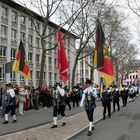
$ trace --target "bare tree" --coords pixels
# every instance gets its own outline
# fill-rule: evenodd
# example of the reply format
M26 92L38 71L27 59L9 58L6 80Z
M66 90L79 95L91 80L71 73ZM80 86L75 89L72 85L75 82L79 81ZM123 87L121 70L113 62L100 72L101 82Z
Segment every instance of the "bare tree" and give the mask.
M68 29L69 31L75 21L76 19L82 11L86 6L87 4L86 2L81 5L77 5L77 2L73 1L75 0L70 0L67 6L66 4L64 9L63 5L68 1L62 0L33 0L35 1L30 0L26 1L27 2L18 0L23 6L27 8L28 15L31 17L33 25L34 25L34 29L37 33L41 40L41 44L40 48L42 49L40 75L39 81L39 85L41 86L43 82L43 76L45 60L46 56L46 52L56 48L56 45L52 46L54 47L49 48L49 44L52 37L53 39L56 34L56 32L55 30L50 32L51 33L47 33L48 27L50 23L51 18L55 15L56 18L58 13L68 12L66 13L69 14L69 18L68 18L64 20L63 19L61 16L57 16L61 19L59 19L60 23L59 26L64 27L64 26L68 27L67 31ZM37 30L37 26L36 21L35 23L33 19L34 15L33 12L29 10L28 4L35 9L36 9L41 17L41 19L43 23L43 27L42 32L40 32ZM71 7L72 11L72 13L71 14L68 10L67 12L66 10L68 6ZM63 10L62 8L63 6ZM71 20L71 24L70 22ZM78 6L75 6L76 5ZM65 31L66 33L66 30Z

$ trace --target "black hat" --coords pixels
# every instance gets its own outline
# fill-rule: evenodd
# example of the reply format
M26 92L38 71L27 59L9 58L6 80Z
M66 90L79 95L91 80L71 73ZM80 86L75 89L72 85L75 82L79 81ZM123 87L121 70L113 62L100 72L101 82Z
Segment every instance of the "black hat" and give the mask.
M59 86L57 85L62 86L62 83L58 82L54 85L57 86Z
M92 81L90 79L86 79L86 84L92 84Z
M11 87L12 86L11 83L9 83L5 85L7 86L5 87Z

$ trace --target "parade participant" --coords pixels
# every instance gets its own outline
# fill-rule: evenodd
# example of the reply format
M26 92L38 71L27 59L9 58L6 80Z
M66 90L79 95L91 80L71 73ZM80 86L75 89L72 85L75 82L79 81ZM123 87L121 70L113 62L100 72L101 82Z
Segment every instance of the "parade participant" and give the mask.
M65 102L67 106L68 104L69 110L71 110L70 97L69 89L68 86L65 86L64 88L66 95L66 97Z
M2 102L2 119L5 115L6 103L6 88L4 86L1 90L3 91L1 91L2 93L2 100L1 98Z
M134 85L134 88L135 98L138 97L138 86L136 85Z
M27 96L27 91L26 93L25 87L24 89L23 87L19 89L19 114L22 115L23 115L23 111L25 99L25 96Z
M130 101L129 99L130 102L135 100L134 93L134 88L131 84L129 87L129 97Z
M101 98L101 99L103 107L103 119L106 119L106 110L108 110L108 116L110 119L111 115L111 91L112 93L110 86L107 90L106 87L104 84L102 93Z
M82 98L80 103L80 107L83 107L84 104L85 109L89 122L89 130L87 134L89 137L92 133L92 130L94 130L93 117L94 110L96 106L95 99L96 101L97 95L96 90L92 85L92 81L89 79L87 79L86 82L86 87L83 92Z
M54 103L53 108L53 122L54 120L53 124L54 123L52 127L50 128L56 128L57 126L57 115L60 114L61 114L62 118L62 126L65 126L66 124L65 108L65 100L66 96L65 91L62 87L62 84L60 83L56 83L55 87L54 85L53 101L53 105Z
M113 110L115 113L115 107L117 104L118 111L120 111L119 97L120 97L119 91L116 85L114 85L112 93L113 105Z
M5 118L5 122L4 120L3 124L8 124L9 123L8 120L8 114L10 110L11 112L12 117L13 115L13 123L16 123L17 122L15 110L16 108L15 93L13 89L11 84L9 83L10 84L6 84L6 89L7 87L6 94L6 103Z
M40 88L39 87L35 89L34 88L32 96L34 109L37 110L38 110L39 106L39 98Z
M80 99L79 91L77 87L78 86L73 86L72 93L71 92L71 97L73 104L73 108L75 108L75 104L76 104L78 108L79 106L79 97Z
M122 97L123 106L124 108L127 104L128 92L128 91L127 87L124 85L123 84L122 89L120 92L121 97Z

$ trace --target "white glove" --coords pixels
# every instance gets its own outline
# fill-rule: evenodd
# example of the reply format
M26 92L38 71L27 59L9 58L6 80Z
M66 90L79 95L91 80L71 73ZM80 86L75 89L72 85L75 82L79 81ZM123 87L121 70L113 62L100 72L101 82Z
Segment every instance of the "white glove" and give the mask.
M83 106L82 102L80 105L81 109Z

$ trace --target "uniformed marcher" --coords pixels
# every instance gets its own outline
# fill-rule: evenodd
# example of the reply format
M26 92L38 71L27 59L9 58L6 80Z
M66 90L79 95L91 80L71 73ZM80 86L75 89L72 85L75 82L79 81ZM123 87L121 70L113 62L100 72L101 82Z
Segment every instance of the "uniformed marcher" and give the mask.
M112 92L113 106L113 110L115 113L115 107L117 104L118 111L120 111L120 107L119 100L120 94L118 89L117 86L114 86L114 88Z
M127 103L128 93L128 91L125 85L124 86L123 84L122 89L120 92L121 98L122 96L123 107L125 107Z
M16 123L17 122L15 110L16 108L15 93L12 87L11 83L10 83L6 85L7 90L6 91L6 103L5 118L5 122L4 120L3 124L8 124L9 123L8 120L8 114L10 110L11 112L12 117L13 115L13 119L12 123Z
M131 84L129 87L129 96L130 102L133 101L135 101L134 92L134 88Z
M103 107L103 119L106 119L106 110L108 110L108 118L112 117L111 116L111 88L106 89L106 87L104 84L102 93L101 98L101 99Z
M60 114L61 114L62 118L62 126L65 126L66 124L65 109L65 100L66 96L65 91L62 87L63 86L59 83L57 83L54 88L53 103L54 104L53 107L53 122L54 120L53 124L54 123L52 127L50 128L56 128L57 126L57 115Z
M92 86L92 81L88 79L86 81L86 88L84 89L80 105L80 107L83 107L84 104L85 109L89 122L89 130L87 134L89 136L91 135L93 130L94 130L93 117L94 110L96 106L96 105L95 101L97 97L97 93L96 89Z

